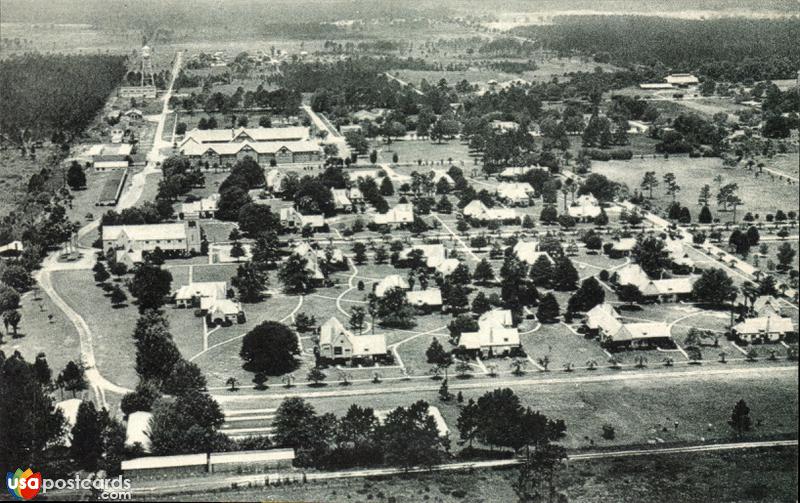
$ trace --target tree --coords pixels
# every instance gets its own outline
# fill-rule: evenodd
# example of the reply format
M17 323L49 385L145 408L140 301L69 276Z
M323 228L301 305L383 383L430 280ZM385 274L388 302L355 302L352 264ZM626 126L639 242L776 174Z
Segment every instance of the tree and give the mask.
M275 232L265 232L258 235L254 244L253 243L251 262L261 269L265 269L272 268L278 261L280 257L280 242Z
M118 279L125 275L128 271L128 266L122 262L118 262L114 261L109 265L109 269L110 273L117 277Z
M319 368L315 367L308 372L307 376L307 380L312 382L312 385L318 386L325 380L326 376Z
M540 221L546 224L552 224L556 222L558 217L558 212L554 205L548 205L543 207L540 214Z
M649 190L649 198L652 199L653 197L653 189L659 185L658 180L654 171L646 172L640 185L643 190Z
M131 293L137 300L140 313L148 309L157 309L164 305L166 297L170 294L171 288L172 276L170 272L152 264L142 263L137 266L134 270L134 275L130 283L129 289Z
M284 263L280 268L278 276L284 286L284 292L291 294L301 294L310 290L313 285L313 277L311 272L307 267L307 260L303 257L297 254L292 254Z
M619 286L616 291L618 297L620 301L628 303L630 307L631 306L636 303L642 302L643 297L642 293L639 288L639 287L633 284L625 284Z
M579 276L570 259L564 255L564 256L557 257L553 271L552 278L552 285L556 290L563 291L576 290Z
M297 335L288 327L278 322L270 321L265 321L256 326L243 337L240 356L244 361L244 369L255 372L261 371L273 376L280 375L294 370L297 366L296 355L300 354Z
M221 448L225 440L223 435L218 431L224 422L224 414L216 401L210 395L196 391L190 391L174 398L168 397L159 398L154 404L150 424L151 452L155 455L202 453L212 452Z
M394 188L391 179L388 177L384 177L381 182L380 187L380 195L387 197L394 195Z
M494 272L491 265L487 259L483 258L476 266L473 275L473 279L476 284L482 284L484 285L494 281L495 277Z
M376 150L372 150L369 155L369 159L371 164L375 164L377 161L378 154Z
M111 293L110 299L114 307L118 307L123 305L127 300L127 296L119 285L114 285L113 289Z
M303 451L319 451L324 449L328 438L332 436L331 425L324 424L328 418L324 416L317 416L314 407L299 397L291 397L283 400L275 413L275 417L272 423L274 430L274 442L278 445L284 447L291 447Z
M382 297L378 299L377 310L377 315L381 320L381 324L388 327L406 328L413 325L414 309L408 302L404 288L396 287L388 290Z
M76 161L72 161L68 170L67 175L67 183L73 191L84 189L86 186L86 176L83 169L80 164Z
M238 212L238 219L239 229L248 236L256 236L262 233L278 232L282 229L278 215L272 212L269 206L251 202L242 205Z
M51 383L52 373L44 353L41 352L37 354L33 367L34 374L37 381L43 386L48 388Z
M698 198L698 204L704 207L707 207L709 202L711 198L711 190L709 185L705 184L701 189Z
M777 258L780 268L784 270L791 268L795 256L797 252L791 245L790 243L786 242L781 244L778 248L777 253Z
M125 416L138 411L150 411L155 400L161 396L161 392L157 383L147 380L140 380L134 391L123 396L120 407Z
M558 472L564 468L564 461L567 457L566 451L562 446L547 444L527 453L520 466L517 479L512 482L512 487L520 503L539 502L557 503L562 501L566 501L566 497L558 492L555 486L555 482Z
M13 288L1 282L0 283L0 313L4 313L7 311L14 310L19 307L20 297L18 292Z
M707 224L712 222L713 218L710 210L708 206L704 205L701 209L700 216L699 214L698 221L700 223Z
M745 432L750 431L752 425L752 421L750 417L750 410L745 401L742 399L737 402L733 409L729 423L729 424L734 430L738 436L742 436Z
M537 318L540 322L545 323L553 322L559 318L559 306L555 296L551 293L547 293L541 300L537 310Z
M48 447L59 443L65 430L65 419L60 410L56 409L52 399L34 374L34 370L17 351L6 359L0 351L0 400L3 404L0 410L0 470L11 472L21 466L46 466L51 452Z
M471 308L473 313L480 315L491 310L492 306L484 292L480 291L473 300Z
M445 446L437 428L435 420L430 416L428 403L424 401L418 401L407 408L399 407L388 414L383 423L378 429L378 438L387 463L409 469L415 466L430 467L441 462L445 453Z
M363 265L367 260L366 250L367 252L366 245L362 242L358 241L353 244L354 261L358 265Z
M162 388L165 393L176 396L184 394L193 391L202 391L206 389L207 382L199 367L195 364L181 358L172 367L168 375L162 384Z
M632 253L637 262L646 273L652 277L657 277L669 264L669 255L665 248L665 243L660 237L654 236L646 236L638 239Z
M453 271L446 277L447 281L457 285L464 286L468 286L471 280L471 275L468 266L464 263L459 263Z
M596 173L591 173L585 180L578 190L578 195L591 194L601 202L608 202L613 201L617 194L618 188L618 184L610 180L604 175Z
M88 384L86 380L83 366L77 364L73 361L69 361L58 377L56 383L61 387L68 391L71 391L74 398L77 391L87 390Z
M666 186L666 193L672 196L673 204L675 201L678 193L680 192L681 188L677 183L674 173L666 173L663 177L664 182Z
M365 322L366 312L364 308L360 306L352 307L350 315L349 322L350 328L358 332L359 334L363 331Z
M236 275L231 279L231 283L238 291L241 302L258 302L263 298L264 290L268 287L269 281L267 272L251 261L250 263L242 264L238 266Z
M102 425L100 421L100 416L92 401L84 401L79 405L74 426L71 431L72 439L70 447L70 456L78 468L92 472L97 470L100 459L103 453Z
M713 269L705 269L693 285L692 294L695 299L699 302L711 304L723 304L734 300L736 296L737 292L732 280L723 269L711 268Z
M428 363L444 369L450 366L453 362L451 354L445 350L437 338L434 337L426 352L426 358Z
M168 377L174 365L182 358L168 330L165 319L156 312L149 312L139 318L134 334L136 349L136 359L135 366L140 379L149 380L160 383Z
M579 312L586 312L598 305L603 303L605 299L605 290L594 277L589 277L584 280L578 290L573 297L577 299L574 305Z

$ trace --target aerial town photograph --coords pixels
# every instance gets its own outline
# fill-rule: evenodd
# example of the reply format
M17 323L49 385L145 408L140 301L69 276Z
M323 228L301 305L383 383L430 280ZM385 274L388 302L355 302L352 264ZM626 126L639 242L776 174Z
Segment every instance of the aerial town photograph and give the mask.
M794 502L798 500L798 301L800 274L800 1L785 0L0 0L0 472L6 475L0 501L249 501L323 503L645 503Z

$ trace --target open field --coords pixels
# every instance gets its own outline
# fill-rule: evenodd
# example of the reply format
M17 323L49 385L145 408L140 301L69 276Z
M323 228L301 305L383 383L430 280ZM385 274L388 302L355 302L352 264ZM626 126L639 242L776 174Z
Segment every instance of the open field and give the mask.
M557 486L571 502L670 503L677 501L689 503L704 503L711 501L792 501L796 498L797 476L797 447L720 452L642 456L605 460L570 462L559 476ZM512 489L517 473L516 469L498 469L478 472L439 473L354 480L338 480L316 484L237 490L165 498L169 500L212 501L319 501L340 502L363 501L435 501L443 503L513 501L517 498Z
M766 214L781 209L786 212L797 208L800 203L796 184L791 185L785 181L773 181L766 172L756 178L756 170L748 171L743 168L724 169L720 158L699 158L695 159L670 157L668 160L658 156L656 158L634 159L627 161L594 162L592 168L593 172L605 175L613 181L626 184L631 191L640 190L640 184L646 171L654 171L660 183L666 173L674 173L678 184L683 188L676 199L679 203L690 208L695 219L699 213L697 198L703 185L710 185L712 192L712 200L709 205L715 218L719 218L722 222L731 221L733 216L731 211L721 211L716 208L716 192L719 185L713 180L716 175L722 175L722 184L735 183L739 186L738 194L744 203L737 209L737 222L747 212L759 214L763 220ZM662 183L654 191L655 205L666 210L672 199L665 191Z

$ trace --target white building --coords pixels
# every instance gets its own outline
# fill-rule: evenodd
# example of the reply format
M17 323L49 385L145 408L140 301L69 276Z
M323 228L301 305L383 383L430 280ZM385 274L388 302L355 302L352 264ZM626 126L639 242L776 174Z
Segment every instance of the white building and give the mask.
M529 183L513 182L500 182L496 188L496 193L499 198L508 204L514 205L525 206L529 205L535 193L534 189Z
M375 295L378 297L382 297L390 290L394 288L401 288L407 291L410 287L406 279L401 276L396 274L392 274L384 277L375 287Z
M494 310L483 314L478 320L479 330L475 332L464 332L460 335L458 345L474 353L483 357L506 355L521 347L521 343L518 329L513 326L513 318L510 310Z
M586 194L578 197L573 204L568 207L568 212L571 217L581 220L594 218L600 215L602 211L601 207L597 199L591 194Z
M543 252L539 250L539 241L520 241L515 244L512 250L519 260L529 265L534 264L540 257L545 256L552 264L554 262L547 252Z
M352 362L353 360L376 359L386 356L388 352L384 335L355 335L344 327L344 326L336 317L332 317L320 326L319 351L320 358L332 362Z
M412 223L414 219L413 205L409 203L399 204L384 214L376 214L374 217L374 223L378 225L399 225Z
M146 224L137 225L103 226L102 231L102 243L104 251L112 249L117 251L117 259L129 264L134 264L143 261L142 254L159 248L168 255L183 256L199 253L201 248L201 239L200 230L196 222L191 221L180 223Z
M475 199L465 206L462 211L462 216L484 222L495 221L502 222L514 220L518 219L517 211L512 208L488 208L482 201Z
M180 210L178 214L179 219L191 220L204 219L214 219L218 208L219 196L218 192L200 200L186 203L187 202L181 203Z
M152 413L144 411L138 411L129 414L126 427L126 432L125 447L133 447L136 443L140 444L144 452L149 453L151 444L150 437L150 420L152 417Z
M294 229L301 229L305 227L309 227L313 229L320 229L326 226L324 216L320 214L310 215L303 215L293 207L289 207L285 208L281 208L279 214L279 218L282 225L287 228Z

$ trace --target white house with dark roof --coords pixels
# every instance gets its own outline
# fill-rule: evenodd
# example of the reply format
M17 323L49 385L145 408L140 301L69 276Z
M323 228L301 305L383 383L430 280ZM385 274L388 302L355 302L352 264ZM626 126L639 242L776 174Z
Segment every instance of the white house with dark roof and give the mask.
M319 333L319 357L325 361L334 362L346 362L351 363L355 360L378 359L385 357L388 353L384 335L355 335L350 331L335 317L331 318L320 326Z

